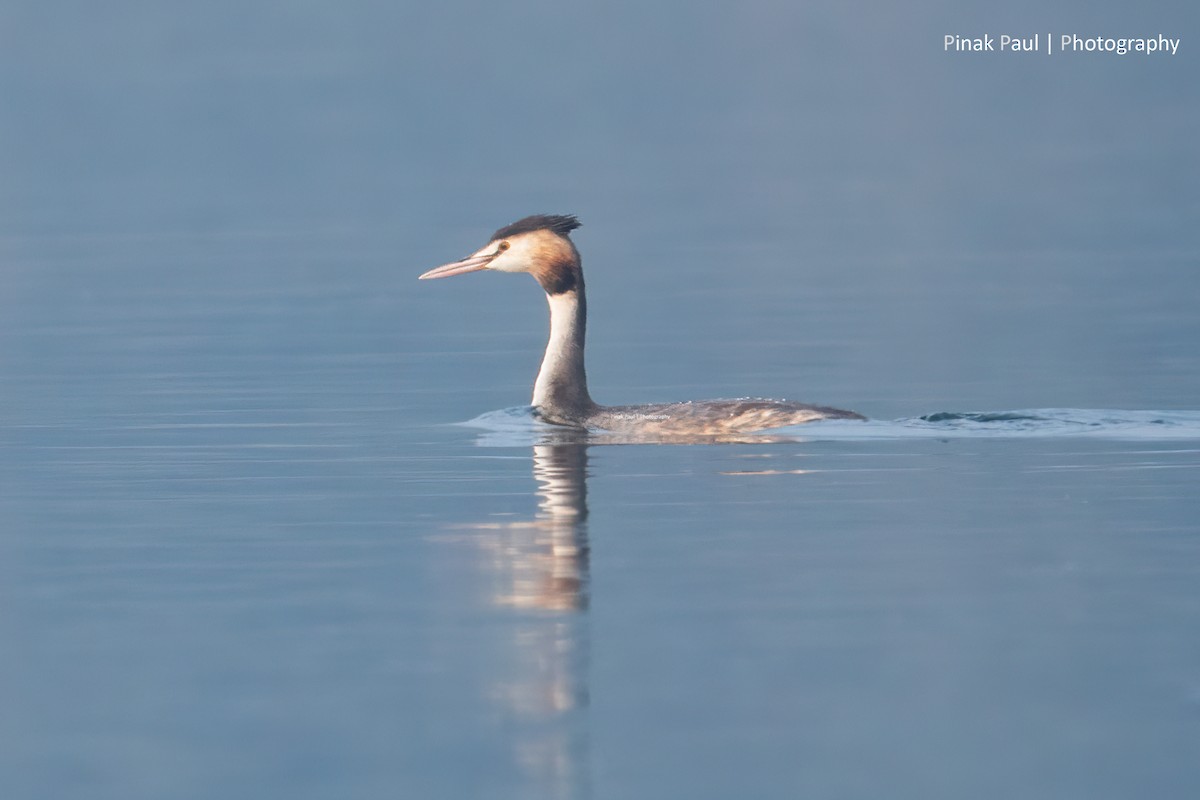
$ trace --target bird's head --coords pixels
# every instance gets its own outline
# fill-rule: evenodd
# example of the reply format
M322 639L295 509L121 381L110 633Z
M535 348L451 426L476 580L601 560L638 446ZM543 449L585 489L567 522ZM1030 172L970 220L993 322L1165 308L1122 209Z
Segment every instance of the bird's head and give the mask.
M491 270L503 272L527 272L534 276L547 294L553 295L573 290L582 285L582 277L579 254L568 234L582 224L572 215L533 215L520 220L496 231L486 245L462 260L446 264L430 270L419 276L421 280L447 277L482 270Z

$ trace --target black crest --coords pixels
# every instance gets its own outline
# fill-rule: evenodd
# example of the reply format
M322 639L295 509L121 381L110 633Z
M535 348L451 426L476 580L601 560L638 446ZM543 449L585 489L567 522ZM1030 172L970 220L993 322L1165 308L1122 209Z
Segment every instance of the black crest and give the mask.
M547 230L565 237L574 229L579 228L581 224L574 215L532 215L517 221L496 231L491 240L500 239L540 230Z

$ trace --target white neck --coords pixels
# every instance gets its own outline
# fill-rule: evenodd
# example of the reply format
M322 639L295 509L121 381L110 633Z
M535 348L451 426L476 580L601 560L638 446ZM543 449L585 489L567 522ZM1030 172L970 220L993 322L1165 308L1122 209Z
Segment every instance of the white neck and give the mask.
M552 295L547 294L550 311L550 334L544 358L534 386L532 403L544 415L551 419L575 419L595 408L587 389L584 361L586 318L586 300L583 293L583 288L580 284L576 289Z

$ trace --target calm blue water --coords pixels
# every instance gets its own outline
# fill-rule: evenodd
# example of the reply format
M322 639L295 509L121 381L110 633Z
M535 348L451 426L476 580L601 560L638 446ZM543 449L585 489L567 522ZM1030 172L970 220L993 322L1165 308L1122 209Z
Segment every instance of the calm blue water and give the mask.
M985 19L932 4L871 12L770 3L573 9L556 4L404 6L358 1L337 6L217 3L190 10L7 3L0 16L0 624L0 795L6 798L743 797L1185 797L1200 789L1200 313L1195 10L1167 4L1048 12L1018 5ZM588 372L598 401L621 403L763 395L855 408L872 420L784 429L765 442L642 446L569 436L535 423L524 408L546 335L545 302L528 277L484 274L418 284L420 272L479 247L499 225L541 211L578 214L590 303ZM1000 27L1184 36L1177 58L980 59L942 53L941 36Z

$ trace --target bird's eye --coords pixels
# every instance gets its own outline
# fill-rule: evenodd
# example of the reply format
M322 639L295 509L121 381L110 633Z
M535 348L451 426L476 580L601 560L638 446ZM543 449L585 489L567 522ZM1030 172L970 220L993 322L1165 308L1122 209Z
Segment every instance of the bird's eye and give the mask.
M502 252L510 248L510 243L506 241L502 241L498 246L498 250Z

